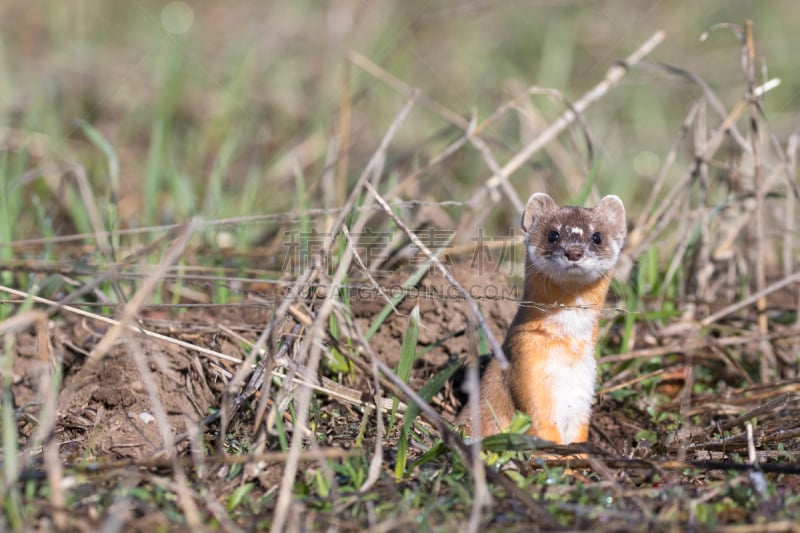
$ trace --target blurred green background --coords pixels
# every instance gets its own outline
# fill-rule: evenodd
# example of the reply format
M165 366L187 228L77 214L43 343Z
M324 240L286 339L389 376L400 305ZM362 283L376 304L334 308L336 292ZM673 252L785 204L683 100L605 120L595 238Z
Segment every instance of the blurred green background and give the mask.
M483 1L179 2L75 0L69 2L6 0L0 7L0 107L2 118L3 239L90 230L64 170L75 164L85 167L100 206L114 204L117 227L135 227L183 220L194 215L211 218L285 211L340 202L348 184L339 184L338 198L327 198L320 183L336 132L343 94L352 98L350 163L346 178L352 184L406 97L352 64L346 72L348 49L359 52L397 78L467 119L473 110L480 122L528 85L559 89L572 102L603 78L609 66L631 53L657 30L666 30L666 40L646 59L685 68L704 78L729 110L745 93L739 45L733 32L720 28L701 43L700 35L717 23L753 21L761 68L757 78L779 77L782 84L766 96L765 111L779 138L796 129L800 84L798 62L800 12L792 1ZM599 156L598 191L620 193L632 212L645 195L690 105L702 95L699 88L685 79L651 70L636 69L585 114ZM392 145L387 171L398 179L435 156L462 133L417 104ZM477 151L467 146L445 164L421 176L405 199L466 200L491 173ZM564 203L572 198L559 169L543 151L511 178L521 198L544 187ZM483 133L500 164L517 152L532 135L511 111ZM560 140L581 172L590 170L580 130L574 129ZM564 109L543 95L529 100L550 121ZM309 193L301 205L295 190L299 177ZM508 227L517 215L499 214L501 226ZM709 109L709 123L719 122Z

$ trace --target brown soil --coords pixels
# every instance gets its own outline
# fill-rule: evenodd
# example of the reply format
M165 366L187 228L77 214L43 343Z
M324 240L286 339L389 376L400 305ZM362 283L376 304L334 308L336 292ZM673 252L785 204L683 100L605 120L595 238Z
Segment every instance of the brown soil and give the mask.
M473 331L475 326L473 317L465 301L438 270L430 272L397 308L401 315L392 314L375 336L370 341L371 346L386 363L393 367L399 362L402 337L408 325L408 315L415 306L419 306L420 318L420 329L418 341L420 350L433 345L438 346L425 355L423 364L439 366L454 357L463 358L475 353L476 348L471 347L471 335L467 334L468 326ZM495 337L501 342L517 308L514 286L503 272L483 272L466 264L452 265L452 272L457 281L476 299ZM356 323L362 330L368 329L377 314L388 302L378 294L371 294L368 299L353 298L352 307ZM390 295L393 288L399 287L406 278L394 273L386 291Z
M132 333L123 335L110 352L99 360L90 362L88 355L104 333L89 322L66 317L63 321L56 322L51 329L54 353L64 355L64 380L57 399L59 439L62 443L61 451L66 460L101 458L138 458L150 456L162 449L165 443L158 428L157 418L161 413L165 415L173 437L187 430L187 421L199 421L215 403L215 395L196 356L167 343L155 341ZM39 363L33 355L34 337L29 337L30 345L22 341L14 367L17 378L13 391L17 407L33 401L37 394L36 371ZM145 376L137 368L136 357L145 362ZM148 391L147 380L152 380L154 388Z
M166 416L172 439L193 427L217 407L222 386L214 365L189 350L133 333L125 333L107 355L90 363L89 354L106 332L107 325L66 315L50 322L48 329L53 354L63 357L64 378L57 400L58 417L57 428L63 458L69 462L79 459L145 458L163 450L166 444L159 428L160 411ZM392 314L369 341L375 353L393 368L397 365L403 336L411 309L419 305L421 322L419 350L430 348L415 365L411 385L418 389L436 372L455 358L463 360L476 352L473 320L467 306L440 274L432 271L398 307L400 314ZM171 317L160 311L148 311L142 325L151 330L244 359L247 351L226 335L224 327L232 329L254 342L270 314L264 310L207 310L200 307ZM476 297L495 336L501 342L516 309L514 286L502 271L483 272L457 263L451 267L458 281ZM13 391L16 407L33 413L38 410L39 380L42 368L36 334L20 335L14 366L15 380ZM387 303L377 292L353 296L351 304L355 322L365 332L376 315ZM594 437L597 443L626 448L630 443L609 443L609 435L620 436L620 425L601 413L609 407L601 398ZM449 417L454 416L463 398L457 377L433 403ZM384 285L388 291L399 286L406 278L395 272ZM351 386L367 390L367 377L360 376ZM147 363L144 377L137 366L137 358ZM152 381L156 394L148 390L147 381Z
M20 448L37 451L42 400L50 396L46 385L57 357L63 362L63 381L56 396L56 438L63 463L101 469L88 478L81 490L108 499L130 486L153 487L165 482L163 464L150 461L174 449L169 441L177 442L177 451L186 456L189 440L181 438L219 408L223 390L237 366L198 355L194 351L135 333L124 334L104 357L93 359L89 356L109 329L107 325L63 313L16 337L12 394L19 418ZM797 429L786 420L798 420L797 382L734 390L724 383L710 383L726 393L694 397L686 403L687 384L702 383L679 350L666 349L658 390L676 400L660 409L684 416L679 433L671 423L656 424L645 402L611 393L598 395L590 431L590 444L620 458L685 457L690 460L721 460L733 445L739 454L746 444L743 434L728 440L721 449L715 434L729 412L739 416L722 429L759 416L757 440L780 444ZM423 354L415 363L409 383L418 390L449 363L489 353L485 342L480 342L468 307L441 275L430 272L398 307L399 313L390 315L369 342L372 352L395 368L412 308L418 304L421 318L418 352ZM151 306L142 312L141 325L149 330L243 359L271 317L270 299L281 302L272 284L243 289L241 302L228 307L196 307L178 313ZM500 342L518 306L513 281L502 272L484 272L464 264L449 265L456 278L476 298L495 336ZM373 450L376 434L373 423L363 430L363 412L327 393L317 393L312 416L318 441L326 448L349 449L363 432L362 449ZM272 498L283 477L284 461L270 460L231 476L229 467L189 469L194 483L221 501L244 483L253 482L252 501ZM252 452L254 414L261 399L257 392L247 396L228 426L224 448L231 456ZM351 316L364 333L387 302L376 292L351 290ZM371 402L372 376L358 370L338 376L327 375L327 388ZM167 529L175 525L166 512L153 516L150 501L143 499L125 524L131 530ZM465 401L458 373L430 403L447 418L452 419ZM622 363L605 365L600 385L637 391L631 383L642 371L632 372ZM71 508L69 526L88 531L100 526L98 507L88 500ZM200 433L207 450L219 447L219 424L214 420ZM384 439L384 467L393 467L398 425ZM389 294L409 277L399 269L380 282ZM408 450L412 461L435 443L436 431L419 433L425 445ZM698 345L693 357L713 363L713 346ZM671 346L686 335L677 327L673 338L661 330L664 339L654 347ZM259 451L279 450L279 443L273 434ZM613 326L604 331L612 344L618 344L619 331ZM392 481L380 485L380 490L397 491ZM282 412L285 427L291 429L291 417ZM307 473L301 470L296 477L301 487ZM647 473L637 470L629 474L631 480ZM731 384L742 382L733 368ZM34 464L30 476L42 472L39 464ZM261 506L258 514L271 512L271 505ZM39 512L45 520L50 513L44 505ZM295 362L304 358L293 345ZM283 395L268 398L269 407ZM638 434L658 436L639 440ZM535 463L521 463L526 468L535 468ZM647 330L638 335L647 342ZM351 278L352 285L367 284Z

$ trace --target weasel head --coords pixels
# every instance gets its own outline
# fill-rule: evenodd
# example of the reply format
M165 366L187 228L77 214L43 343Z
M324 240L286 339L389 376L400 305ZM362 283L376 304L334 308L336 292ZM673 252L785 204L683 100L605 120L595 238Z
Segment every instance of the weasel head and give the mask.
M531 273L541 275L562 286L581 286L588 285L607 275L615 266L627 232L624 205L618 196L613 195L605 196L594 209L570 206L560 207L548 194L536 193L529 198L522 220L522 228L525 233L525 242Z

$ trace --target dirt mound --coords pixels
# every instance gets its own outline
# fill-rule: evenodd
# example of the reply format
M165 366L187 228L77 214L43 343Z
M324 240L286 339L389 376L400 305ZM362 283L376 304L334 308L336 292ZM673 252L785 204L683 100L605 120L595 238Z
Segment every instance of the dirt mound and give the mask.
M402 337L408 325L408 315L415 306L419 306L420 313L419 350L425 352L422 362L436 367L455 357L466 357L475 351L470 345L473 341L467 330L468 326L474 327L475 320L466 302L454 287L437 271L430 271L415 288L403 290L407 297L396 307L401 314L391 313L369 343L379 356L390 366L396 366L399 360ZM501 343L517 308L517 288L504 271L496 270L486 271L466 263L459 263L451 266L452 275L477 302L493 334ZM366 298L359 297L358 293L350 300L357 325L364 331L368 330L378 314L387 304L386 299L376 291L369 291ZM382 283L385 294L391 296L398 293L407 276L396 273L388 280Z
M126 333L105 356L93 362L88 355L107 331L106 325L67 315L50 323L48 334L53 353L63 358L63 383L57 398L59 438L62 456L67 460L97 458L139 458L151 456L166 445L157 421L162 408L172 437L181 435L217 408L224 382L209 361L182 347L133 333ZM396 271L380 282L385 294L393 297L401 291L407 296L396 306L399 313L390 313L370 339L370 344L375 353L393 368L398 364L403 335L408 325L408 315L415 305L420 308L419 357L414 366L410 383L416 390L453 359L464 360L476 353L486 356L489 348L485 342L476 346L475 321L465 300L439 272L431 271L413 288L400 289L409 274ZM145 326L170 336L243 358L246 351L225 332L235 329L253 343L270 317L266 310L219 309L194 309L172 317L158 311L148 311ZM501 342L518 306L518 279L499 270L487 271L464 262L450 265L453 275L478 303L496 339ZM36 406L42 368L40 344L34 332L19 337L15 367L14 393L16 407ZM376 290L351 292L351 312L361 331L367 331L388 301ZM444 414L453 416L464 399L458 375L434 403ZM598 428L613 425L598 414ZM351 385L368 390L368 383L359 381Z
M159 409L165 415L171 436L175 437L208 414L209 407L216 404L214 392L209 384L204 367L196 355L174 345L157 341L132 333L124 334L106 355L98 360L90 360L89 353L104 334L104 329L86 320L67 319L62 322L51 323L51 338L54 354L63 355L64 380L56 402L62 455L67 459L102 457L121 458L126 457L137 458L150 456L164 447L165 443L158 426ZM13 390L16 407L36 404L41 363L37 356L35 335L21 337L14 366L17 379ZM137 359L143 364L144 375L137 366Z

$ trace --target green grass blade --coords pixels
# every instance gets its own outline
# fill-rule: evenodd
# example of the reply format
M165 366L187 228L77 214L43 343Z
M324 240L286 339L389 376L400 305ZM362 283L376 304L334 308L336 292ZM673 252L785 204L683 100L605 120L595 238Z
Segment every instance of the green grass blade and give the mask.
M419 396L426 402L430 402L435 394L439 392L452 377L458 369L464 365L462 360L451 361L451 363L431 378L418 392ZM411 464L409 470L423 465L441 455L447 449L441 442ZM415 403L411 403L408 408L404 416L402 429L403 433L407 435L413 422L419 414L421 410L419 406ZM407 438L403 444L407 450Z
M113 231L118 228L119 222L119 217L117 204L120 194L119 188L120 184L120 164L114 148L100 131L86 121L79 120L78 125L90 142L102 152L106 159L108 173L104 176L108 182L105 229L112 232L112 239L111 243L114 250L119 249L119 236Z
M229 168L239 145L240 139L240 133L235 129L230 135L226 137L218 152L213 168L208 180L203 208L203 215L209 218L216 218L225 212L223 202L227 197L223 192L223 185Z
M574 201L574 205L583 206L587 200L598 175L601 161L600 157L596 157L583 186L578 196Z
M424 386L416 393L426 402L430 402L435 394L439 392L452 377L458 369L462 367L463 361L457 360L452 362L426 382ZM410 427L414 420L419 414L421 410L417 404L412 402L405 413L403 423L405 427Z
M432 265L431 260L426 260L423 264L414 271L410 277L406 279L401 286L401 291L391 298L391 305L387 304L377 315L370 327L365 334L365 338L368 340L376 333L383 323L393 310L405 297L405 291L415 287L428 271ZM449 245L450 239L440 248L434 252L434 257L438 257L443 250Z
M84 120L78 120L78 125L89 140L94 145L101 151L106 158L108 167L108 176L111 192L118 193L120 178L120 167L118 158L111 144L99 130Z
M17 217L19 201L18 200L18 195L12 195L12 185L10 177L7 151L0 153L0 243L6 243L12 241L14 237L13 231L16 226L12 223ZM13 258L12 248L8 246L0 246L0 260L7 261ZM0 281L5 285L10 285L13 278L12 272L8 271L0 272ZM7 306L1 306L0 312L8 309ZM5 313L1 313L0 318L6 319Z
M143 195L144 213L144 224L150 226L155 225L157 221L158 198L161 181L163 175L165 135L166 126L164 120L158 120L152 125L151 132L151 140L148 149L145 171L145 175Z
M410 313L408 326L405 332L401 349L401 355L396 374L403 382L407 382L411 374L412 367L416 357L416 351L419 332L420 314L418 305ZM408 426L404 423L401 429L400 437L398 442L397 459L395 466L395 475L397 479L401 479L405 471L407 461L408 441ZM393 401L390 421L394 421L399 400L396 396Z
M243 502L254 487L256 485L251 482L239 486L233 490L227 501L226 508L228 511L232 511L238 507Z
M302 270L309 265L311 250L311 240L312 226L310 217L307 212L310 208L306 185L306 179L302 167L297 160L295 161L294 170L296 193L296 205L301 214L298 218L299 232L298 239L299 245L299 261L298 265Z
M396 373L403 382L407 382L410 376L412 367L416 357L416 351L419 332L420 314L418 306L415 306L409 316L409 322L405 332L401 348L401 354ZM395 419L397 405L399 400L395 397L392 408L391 418Z
M12 363L14 356L14 335L8 334L5 339L5 348L0 365L3 374L2 383L2 404L0 404L0 423L2 423L2 438L3 466L2 485L0 485L0 493L4 501L5 516L12 530L19 530L22 526L22 512L19 489L17 484L19 451L17 440L18 436L14 405L11 388L12 384Z

